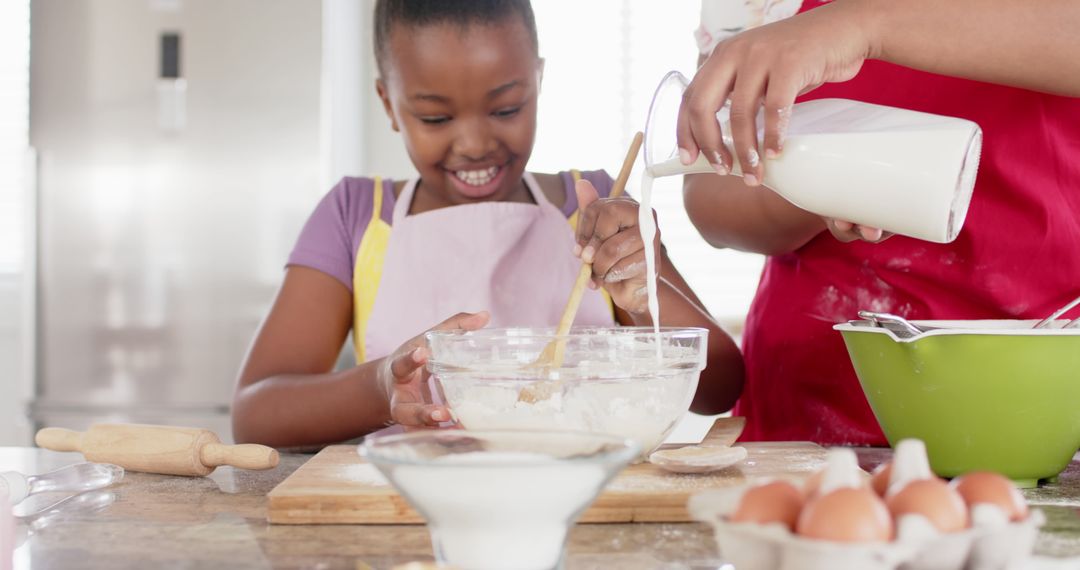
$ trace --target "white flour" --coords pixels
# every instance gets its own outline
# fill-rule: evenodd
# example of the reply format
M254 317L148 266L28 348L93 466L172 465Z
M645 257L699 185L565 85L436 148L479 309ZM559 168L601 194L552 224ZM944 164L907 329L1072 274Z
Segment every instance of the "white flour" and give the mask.
M394 468L393 478L397 486L427 519L437 557L441 561L460 568L477 569L539 570L555 568L561 561L567 531L576 517L596 495L608 476L603 466L593 464L554 460L543 454L515 452L470 452L444 456L425 466L402 465Z
M365 485L381 487L382 486L389 486L389 482L375 466L370 464L364 464L350 465L345 470L343 475L350 481L361 483Z
M588 431L615 435L637 441L641 445L643 457L660 445L687 409L696 387L699 371L691 370L649 378L636 378L631 381L582 380L564 382L562 390L551 397L534 403L519 401L518 394L524 382L497 382L459 378L442 382L447 401L460 423L467 429L555 429Z

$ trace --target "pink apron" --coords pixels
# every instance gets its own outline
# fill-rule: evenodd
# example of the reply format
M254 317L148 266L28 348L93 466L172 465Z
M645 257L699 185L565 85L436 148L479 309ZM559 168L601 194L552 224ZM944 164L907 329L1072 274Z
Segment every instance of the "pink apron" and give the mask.
M523 179L536 204L495 202L453 206L413 215L407 215L419 180L408 181L396 202L379 287L363 339L368 361L390 354L404 342L459 312L490 311L490 327L556 327L580 267L580 260L573 256L574 235L565 215L549 202L530 173L525 173ZM612 308L597 290L586 290L574 326L613 326Z

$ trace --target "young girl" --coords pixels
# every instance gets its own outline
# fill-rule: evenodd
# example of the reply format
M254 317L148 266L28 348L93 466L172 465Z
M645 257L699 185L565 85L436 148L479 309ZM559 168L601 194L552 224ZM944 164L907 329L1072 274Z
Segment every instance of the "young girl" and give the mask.
M358 437L395 422L407 426L435 426L450 419L448 409L432 404L423 368L428 356L422 334L431 328L472 330L487 326L554 326L558 321L583 259L593 261L594 279L604 290L588 291L577 316L576 325L650 325L645 296L644 246L637 225L637 204L626 198L596 200L610 191L612 181L604 172L534 174L524 171L535 139L537 104L542 68L532 10L527 0L379 0L375 10L375 46L380 75L376 88L395 131L400 132L419 178L408 181L346 177L320 203L303 230L288 263L284 283L251 348L240 373L233 409L234 439L277 446L323 444ZM710 414L730 409L741 390L742 362L737 347L711 318L663 253L658 241L648 246L659 249L662 326L703 326L710 330L708 360L692 409ZM359 365L334 373L334 362L351 328ZM578 217L588 220L575 243L574 227Z

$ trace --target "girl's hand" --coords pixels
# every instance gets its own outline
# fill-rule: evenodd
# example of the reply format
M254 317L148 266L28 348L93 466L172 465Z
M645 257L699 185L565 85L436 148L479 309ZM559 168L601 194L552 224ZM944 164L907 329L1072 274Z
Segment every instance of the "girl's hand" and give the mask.
M616 305L633 314L648 314L646 283L645 245L642 240L638 224L639 204L629 197L599 199L597 191L588 180L579 180L575 188L578 197L580 216L577 228L577 246L574 251L584 262L592 264L593 272L592 288L605 287ZM653 243L647 246L656 249L658 262L661 257L659 251L660 240L658 231Z
M681 161L685 164L693 163L700 151L721 175L731 172L733 157L724 144L716 114L729 99L731 104L731 130L735 152L740 163L746 184L757 187L763 178L763 159L778 156L782 149L786 127L795 97L826 82L842 82L853 78L873 51L872 32L867 31L869 18L863 16L862 2L839 1L787 19L746 31L720 43L698 71L684 95L678 118L677 135ZM758 155L756 116L764 105L764 157Z
M429 375L425 369L430 353L422 333L403 344L392 354L384 359L379 372L379 382L386 392L393 422L409 428L437 427L440 423L451 420L451 414L445 406L432 404L426 383ZM429 330L476 330L484 327L489 321L488 312L474 313L459 313Z
M872 243L881 243L893 235L895 235L889 232L885 232L881 229L858 225L850 222L828 218L823 218L829 230L837 240L845 243L853 241L860 240Z

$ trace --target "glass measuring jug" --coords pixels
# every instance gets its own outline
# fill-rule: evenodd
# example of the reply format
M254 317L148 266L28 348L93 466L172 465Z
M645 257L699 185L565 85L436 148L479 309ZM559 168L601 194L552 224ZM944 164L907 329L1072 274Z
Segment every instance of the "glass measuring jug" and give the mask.
M842 99L820 99L794 105L781 156L764 160L764 184L801 209L820 215L928 241L946 243L953 241L963 226L974 187L982 144L982 131L976 123L962 119ZM716 172L701 154L692 165L683 165L677 156L676 125L680 101L689 81L677 71L667 73L654 94L644 133L645 171L654 178L683 174ZM727 107L717 114L726 146L732 146ZM742 172L736 160L731 174L741 176ZM763 120L759 113L758 128L760 142Z

